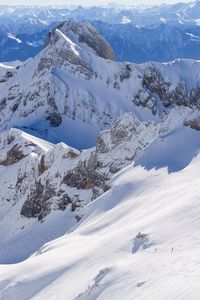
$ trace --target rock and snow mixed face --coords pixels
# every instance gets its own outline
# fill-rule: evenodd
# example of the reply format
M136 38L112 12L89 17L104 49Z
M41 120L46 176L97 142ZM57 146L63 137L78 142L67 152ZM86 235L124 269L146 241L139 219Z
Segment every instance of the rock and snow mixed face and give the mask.
M18 127L28 132L53 142L63 141L79 149L87 148L95 145L96 137L99 131L110 128L121 115L126 112L131 112L137 116L140 121L161 121L164 115L174 106L186 106L192 109L199 107L199 61L176 61L172 63L164 64L152 63L141 65L113 62L114 56L111 47L96 31L91 25L68 21L61 24L49 34L44 50L33 59L27 61L0 83L0 130Z
M199 104L199 62L187 61L177 61L167 64L152 63L141 65L114 63L114 54L108 43L96 31L91 25L68 21L62 23L50 33L46 41L46 47L39 55L7 73L0 85L1 96L0 105L0 130L7 129L14 125L22 128L27 131L54 141L65 140L70 141L70 146L75 145L79 148L94 145L96 139L96 147L85 151L79 151L62 143L55 145L44 141L16 129L12 129L1 134L1 149L0 166L2 174L1 183L1 201L9 206L18 206L18 215L27 218L37 218L42 221L52 210L60 210L71 209L74 219L79 220L82 215L82 208L88 203L109 189L108 180L116 173L134 161L147 167L168 166L170 171L176 170L157 154L153 165L149 161L149 157L155 147L165 153L162 148L163 135L168 137L170 148L172 143L170 135L184 125L198 130ZM181 168L191 160L199 144L195 143L188 155L176 167ZM187 136L191 131L185 128L180 136ZM195 133L191 139L193 145ZM100 129L108 129L100 133ZM190 67L193 73L189 75Z
M108 219L102 223L102 212L105 208L106 215L113 212L124 198L128 197L130 209L130 196L145 198L152 192L152 183L156 186L163 180L161 187L165 190L165 177L168 185L172 183L173 175L169 176L166 170L148 170L154 168L168 167L169 171L176 171L185 167L200 151L199 133L200 125L199 116L200 100L199 96L200 62L188 61L177 61L167 64L152 63L141 65L115 63L112 50L105 40L88 24L78 24L71 21L63 23L48 36L45 49L36 57L3 76L0 85L1 98L0 103L0 236L1 243L0 254L0 263L15 263L24 260L45 243L67 232L73 232L76 227L90 235L93 229L86 219L90 217L96 231L99 232L98 221L104 229L109 223ZM93 285L87 289L88 279L80 284L77 291L71 289L69 299L88 299L88 295L94 298L99 289L98 284L113 270L107 267L106 259L100 269L95 273ZM135 234L130 250L134 255L156 243L148 233L136 234L137 225L134 230ZM52 144L18 129L9 128L14 125L51 140L68 140L71 133L72 139L69 147L64 143ZM1 295L8 298L13 291L8 284L3 282ZM72 147L76 142L80 149L92 144L96 138L96 146L87 150L77 150ZM152 204L156 209L159 201L153 188ZM126 234L120 249L130 242ZM125 221L124 217L118 212L119 222ZM32 291L27 290L26 296L31 299ZM106 250L106 238L103 242L102 251ZM180 188L179 180L182 176L180 171L180 176L175 174ZM37 254L42 256L45 250L41 249ZM115 216L112 221L114 229L116 223ZM140 281L137 287L141 287L145 281ZM83 144L78 138L83 134ZM107 253L115 253L111 247ZM129 218L134 215L131 208ZM98 253L96 261L102 256ZM116 181L118 186L112 189ZM129 189L134 190L129 196ZM147 170L137 166L143 165ZM9 278L5 282L13 282ZM130 174L133 182L128 179ZM112 241L118 241L112 236Z
M29 223L29 231L26 226L16 240L13 233L8 226L5 234L4 227L4 238L12 234L12 243L7 244L5 249L1 243L0 256L0 262L7 264L1 265L0 272L1 283L0 288L0 296L2 300L31 299L67 299L71 300L108 299L164 299L198 299L199 291L199 230L200 226L199 213L199 174L200 160L198 156L188 167L179 172L168 174L165 169L147 171L140 167L129 166L114 176L110 183L112 189L85 207L83 219L74 228L68 213L50 214L41 225ZM54 239L56 230L61 237L41 246L41 240ZM36 252L25 260L31 253Z
M2 221L0 223L0 233L6 226L10 232L2 241L2 248L0 252L0 259L8 262L12 260L12 246L14 240L19 250L21 244L26 243L28 234L39 220L42 230L47 230L46 225L55 213L59 214L54 219L55 228L59 228L60 221L59 216L64 214L63 227L54 231L49 235L44 234L38 241L36 237L31 237L36 248L29 247L25 250L18 260L24 259L44 243L62 234L64 229L68 231L82 219L85 208L88 204L110 189L110 179L118 172L134 162L135 165L142 165L149 169L167 166L171 172L182 168L189 163L200 149L200 143L198 137L199 132L182 125L187 113L184 108L181 114L179 110L166 116L164 123L141 122L132 114L125 114L121 116L110 130L102 131L97 138L96 147L81 152L63 143L55 145L30 135L18 129L11 129L0 134L0 197ZM179 156L181 151L187 154ZM5 257L8 247L10 250Z
M5 258L5 253L9 247L10 251L7 257L8 261L12 258L12 245L14 239L18 246L26 241L28 233L38 220L43 223L47 216L51 215L58 212L67 214L65 224L65 230L68 230L82 218L84 207L89 203L110 189L109 182L110 178L117 172L137 158L155 137L159 135L160 127L151 122L147 123L141 123L133 114L124 114L112 128L99 134L96 147L85 151L79 151L62 143L54 145L16 129L11 129L0 134L0 200L1 206L0 211L2 219L0 222L0 232L7 228L9 233L2 240L2 246L0 252L0 260ZM40 246L49 240L49 235L44 235L37 244ZM21 258L28 256L33 249L29 247L24 252ZM53 236L55 238L64 231L56 230ZM38 240L34 236L33 241ZM67 220L71 221L66 225ZM59 223L59 220L54 221Z
M33 218L37 217L40 220L50 213L52 209L58 209L65 210L68 206L73 211L83 206L100 195L108 189L107 181L117 172L137 158L142 151L159 135L160 127L152 123L140 123L135 116L128 114L124 114L112 128L99 134L96 147L91 149L80 152L62 143L55 145L45 142L21 131L17 129L13 129L3 132L0 136L0 148L1 154L0 161L1 175L5 174L1 178L1 203L9 202L11 206L18 204L18 198L21 202L21 207L20 214L28 218Z

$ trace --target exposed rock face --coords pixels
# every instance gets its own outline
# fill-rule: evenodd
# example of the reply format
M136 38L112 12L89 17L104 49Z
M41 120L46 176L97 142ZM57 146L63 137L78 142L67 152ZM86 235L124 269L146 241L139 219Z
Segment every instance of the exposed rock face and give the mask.
M78 189L83 189L87 190L91 189L95 187L99 187L103 186L105 182L109 179L106 175L100 174L96 169L95 162L94 160L94 164L91 163L91 159L88 161L80 161L77 166L73 169L67 172L67 173L63 179L63 183L64 183L71 187L75 187Z
M7 154L6 159L2 161L0 161L0 165L7 166L9 166L19 161L25 157L26 157L26 154L23 153L23 150L22 150L20 145L16 144L7 152Z
M0 165L5 166L11 166L27 157L29 155L38 153L39 149L39 148L30 141L23 139L20 138L20 131L13 129L11 129L6 136L2 135L1 137L0 135L0 146L1 152Z
M116 123L112 128L99 134L96 147L90 150L80 152L64 144L52 145L36 139L17 130L12 130L2 135L0 141L0 150L4 158L1 164L6 168L10 166L14 176L11 182L0 178L0 193L2 185L5 191L6 185L9 185L9 198L12 205L17 204L20 198L22 202L20 213L22 217L43 219L53 210L62 210L69 209L79 220L81 215L81 209L88 203L109 189L109 179L117 172L132 162L159 132L159 127L151 123L142 123L134 116L130 114L124 114ZM5 201L8 195L2 192L0 197L1 201Z
M103 58L111 60L114 60L114 55L113 51L111 47L105 39L101 36L99 34L94 27L87 23L78 23L71 20L65 22L63 22L55 29L50 33L46 41L46 46L53 43L57 42L58 38L56 34L56 29L58 29L67 36L74 42L78 41L76 40L77 38L79 43L84 43L89 47L94 50L97 55Z
M6 82L11 78L14 76L15 72L14 70L12 71L6 71L5 75L4 76L0 78L0 83L2 83Z
M193 129L200 131L200 120L198 119L194 119L190 120L186 120L184 121L184 125Z
M95 156L99 166L103 168L108 168L109 172L113 174L119 171L125 166L129 164L140 154L143 149L145 149L150 142L159 135L159 126L156 126L154 123L148 122L141 123L134 115L130 114L125 114L119 118L115 124L110 130L104 131L98 136L97 141Z
M190 93L191 104L199 109L200 107L200 87L195 87L197 88L193 88Z
M172 82L167 81L163 76L161 72L154 66L146 67L143 78L142 88L140 88L134 100L135 105L140 105L144 107L149 107L155 115L159 110L159 106L158 102L160 101L165 109L176 105L178 106L182 106L194 108L194 107L199 108L200 102L200 96L199 87L194 88L190 90L186 88L186 84L185 81L179 81L176 86L172 90Z
M166 108L173 104L179 105L186 105L187 96L185 87L183 83L179 82L175 89L171 91L170 88L171 83L165 80L159 70L154 67L147 67L144 74L143 78L142 87L139 91L134 101L138 105L142 105L143 107L147 107L152 110L153 113L156 114L159 108L157 104L158 100L159 99L165 108Z
M44 188L44 187L40 182L36 182L34 187L31 190L29 195L28 196L26 201L23 205L21 211L21 215L29 218L30 217L38 217L40 220L40 215L43 210L47 211L48 210L48 206L45 207L45 206L47 202L54 194L54 193L50 188L50 193L47 186L45 191Z
M59 127L62 122L62 118L60 114L56 112L52 112L54 113L51 113L47 116L46 121L47 119L50 123L52 127Z

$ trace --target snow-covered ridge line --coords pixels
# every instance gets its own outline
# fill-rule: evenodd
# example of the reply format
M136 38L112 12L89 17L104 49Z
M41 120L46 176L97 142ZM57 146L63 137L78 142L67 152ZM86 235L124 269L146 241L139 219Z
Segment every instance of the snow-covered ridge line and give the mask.
M73 42L64 34L58 29L57 28L55 32L59 34L69 45L71 49L74 53L74 54L78 56L79 54L79 53L76 49L76 44Z

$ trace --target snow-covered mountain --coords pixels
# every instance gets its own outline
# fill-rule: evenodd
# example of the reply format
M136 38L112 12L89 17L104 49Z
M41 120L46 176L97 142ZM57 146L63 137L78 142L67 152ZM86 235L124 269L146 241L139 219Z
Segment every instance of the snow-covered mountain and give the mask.
M198 299L199 290L198 271L198 251L199 239L198 235L199 223L199 178L198 173L199 157L183 171L170 175L163 169L147 171L140 167L134 168L130 166L112 179L112 189L87 207L85 219L70 232L44 246L27 260L18 264L2 265L0 270L1 282L1 299L57 299L133 299L174 299ZM57 216L41 224L50 233L55 230L54 221ZM39 229L35 226L32 233L37 235ZM62 215L60 215L60 224L64 225Z
M0 106L1 110L0 119L0 131L13 127L17 127L52 142L58 142L63 141L79 149L87 148L95 145L96 136L99 131L110 128L123 113L130 112L134 113L140 121L150 121L161 122L171 111L171 107L184 106L194 114L198 114L199 104L199 86L200 74L199 69L200 61L178 60L168 64L150 63L140 65L125 63L118 63L114 61L114 55L111 48L104 38L102 38L92 26L86 23L78 23L71 21L63 22L51 32L46 41L46 47L34 58L18 66L0 79Z
M198 169L199 165L199 155L183 170L169 174L166 168L148 169L131 164L115 175L108 183L107 191L100 197L86 205L93 183L91 179L98 179L88 170L89 179L86 190L76 184L86 184L80 178L83 173L74 171L72 177L62 178L68 167L75 170L78 160L85 159L82 171L88 171L87 160L92 151L81 153L62 144L55 146L18 131L12 130L1 135L1 147L6 151L18 143L17 156L10 155L1 166L1 196L2 198L2 186L9 186L3 192L7 200L1 199L1 220L0 225L1 239L0 260L1 264L0 273L1 280L0 295L2 300L31 299L106 299L164 299L189 299L198 299L199 289L198 273L199 183ZM152 125L139 125L135 117L125 115L114 128L102 134L111 150L107 157L105 147L97 147L100 157L105 161L105 157L113 159L113 152L120 160L124 154L134 154L136 144L145 147L142 142L153 129ZM172 131L156 145L161 150L156 158L160 163L168 154L174 161L184 159L184 155L190 153L191 145L199 152L199 132L182 126L179 130ZM48 209L49 202L48 195L52 196L51 203L53 210L41 223L34 219L20 216L20 211L26 194L36 173L38 162L42 173L37 189L31 193L28 199L29 203L36 197L37 201L32 209L36 211L40 208L39 201ZM20 198L10 199L17 176L17 170L21 176L17 182ZM52 194L52 184L60 188L60 194ZM69 197L69 192L76 193L74 203ZM30 212L31 206L26 204L22 211ZM42 184L49 188L42 194ZM182 140L182 147L174 151ZM70 187L69 180L73 179L73 187ZM153 156L149 155L149 163ZM180 132L184 132L179 139ZM101 170L101 165L97 170Z
M199 59L200 39L200 26L195 22L183 22L167 20L161 20L161 21L151 25L135 24L131 23L123 24L111 24L100 21L93 22L93 24L98 30L110 43L116 54L116 59L119 61L129 61L137 63L142 63L152 61L167 62L179 58L186 58Z
M199 1L189 3L179 3L175 5L164 5L149 7L127 7L112 5L105 7L84 7L80 6L76 8L68 7L41 7L33 6L29 7L23 6L1 6L0 19L0 61L23 60L32 57L43 49L46 34L56 25L65 20L70 19L78 21L82 21L91 22L96 28L110 43L115 52L116 59L122 61L129 61L137 63L141 63L151 61L157 61L164 62L173 60L177 58L181 58L200 59L200 48L199 5Z
M113 50L107 41L89 24L66 20L49 33L43 50L35 57L17 65L0 64L0 265L0 300L31 299L87 300L102 299L182 299L195 298L199 291L198 277L196 273L198 269L198 203L199 181L198 174L200 143L199 135L200 125L200 61L178 60L168 63L147 63L141 65L115 62Z

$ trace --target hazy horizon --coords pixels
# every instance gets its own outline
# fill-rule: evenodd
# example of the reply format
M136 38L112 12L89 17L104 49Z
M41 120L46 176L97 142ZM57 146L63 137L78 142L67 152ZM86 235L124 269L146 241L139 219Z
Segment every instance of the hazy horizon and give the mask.
M37 5L35 6L41 5L39 6L44 5L48 6L53 5L75 5L90 6L94 6L94 1L90 0L85 1L81 0L72 0L68 1L62 0L28 0L19 0L15 1L11 0L2 0L0 4L1 5ZM161 0L152 0L154 1L148 0L142 0L144 1L136 0L127 0L123 5L151 5L169 4L173 4L183 2L193 2L195 1L185 0L180 1L172 0L165 0L167 1ZM104 5L112 3L115 3L119 5L121 4L121 0L112 0L110 1L106 0L98 0L95 2L95 6L98 5Z

